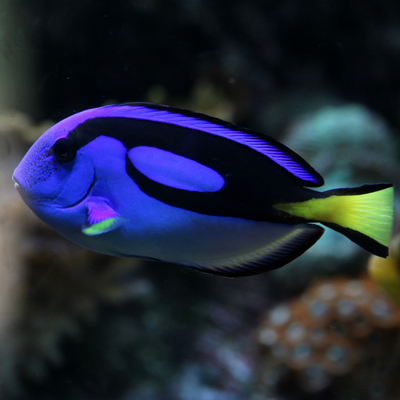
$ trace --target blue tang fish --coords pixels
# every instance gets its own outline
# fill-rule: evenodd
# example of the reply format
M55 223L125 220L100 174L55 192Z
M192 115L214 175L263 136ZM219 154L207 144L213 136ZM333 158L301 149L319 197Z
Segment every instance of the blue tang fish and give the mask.
M393 218L393 184L384 183L321 192L306 188L323 186L323 178L301 157L272 138L218 119L182 109L144 103L131 103L90 109L73 115L54 125L35 142L14 172L13 179L21 196L34 213L55 230L76 243L98 252L121 257L140 257L184 265L210 273L233 277L256 274L280 267L299 256L314 244L324 232L324 228L311 222L318 222L343 234L371 253L383 257L387 256Z

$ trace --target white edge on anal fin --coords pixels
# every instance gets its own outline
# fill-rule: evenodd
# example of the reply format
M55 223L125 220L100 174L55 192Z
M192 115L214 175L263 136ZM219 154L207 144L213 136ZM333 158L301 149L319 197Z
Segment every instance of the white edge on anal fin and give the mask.
M322 236L325 229L317 225L307 224L300 224L292 227L287 234L274 242L270 243L254 252L230 259L193 261L193 263L181 263L200 271L216 275L231 277L249 276L258 274L282 267L302 254L307 250Z

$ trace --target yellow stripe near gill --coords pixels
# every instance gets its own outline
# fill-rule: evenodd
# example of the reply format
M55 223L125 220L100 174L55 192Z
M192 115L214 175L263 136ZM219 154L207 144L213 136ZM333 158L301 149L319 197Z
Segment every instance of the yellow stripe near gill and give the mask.
M274 208L288 213L294 216L301 217L311 221L334 223L346 228L355 230L369 237L388 247L391 234L394 213L393 206L394 194L392 186L381 190L365 194L357 195L345 195L343 196L333 195L329 197L320 199L313 199L298 203L283 203L275 205Z
M106 230L114 223L115 219L116 218L109 218L107 219L102 221L94 224L82 230L83 233L89 236L97 235L100 234Z

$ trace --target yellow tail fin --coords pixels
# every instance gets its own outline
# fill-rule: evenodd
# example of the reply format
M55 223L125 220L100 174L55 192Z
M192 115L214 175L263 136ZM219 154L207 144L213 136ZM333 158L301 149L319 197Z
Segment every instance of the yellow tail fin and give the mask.
M323 198L315 198L299 203L284 203L276 205L275 208L286 212L294 216L304 218L310 221L319 222L342 233L361 246L372 253L381 256L386 257L388 253L388 247L392 228L394 213L394 207L393 203L394 197L393 184L377 184L375 185L365 185L357 188L345 189L337 189L325 192Z

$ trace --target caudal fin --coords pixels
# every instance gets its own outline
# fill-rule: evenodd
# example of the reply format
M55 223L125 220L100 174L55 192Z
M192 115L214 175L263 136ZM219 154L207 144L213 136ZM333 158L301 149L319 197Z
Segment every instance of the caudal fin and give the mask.
M323 198L316 198L302 202L281 204L275 207L292 215L312 221L319 222L341 233L371 253L384 258L388 255L388 247L391 234L394 214L394 193L392 184L375 184L373 185L364 185L356 188L344 189L336 189L325 192Z

